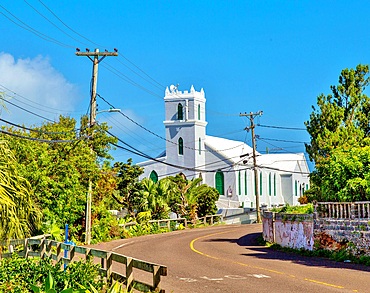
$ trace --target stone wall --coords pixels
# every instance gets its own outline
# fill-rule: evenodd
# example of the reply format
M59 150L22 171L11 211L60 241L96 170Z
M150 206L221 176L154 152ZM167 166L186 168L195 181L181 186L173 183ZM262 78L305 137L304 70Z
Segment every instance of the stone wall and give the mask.
M332 249L340 248L344 246L348 248L354 255L370 255L370 219L345 219L323 218L315 219L314 232L316 242L322 247ZM331 240L323 241L323 238Z
M263 223L263 236L264 240L272 243L276 241L275 240L274 233L275 235L274 228L274 223L273 225L274 219L274 213L272 212L264 212L263 215L262 219Z

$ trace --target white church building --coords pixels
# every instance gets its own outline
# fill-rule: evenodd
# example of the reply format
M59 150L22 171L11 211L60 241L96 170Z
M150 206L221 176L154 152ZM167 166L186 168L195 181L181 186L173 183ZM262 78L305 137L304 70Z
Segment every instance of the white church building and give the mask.
M137 164L145 169L140 179L147 177L155 181L168 176L174 176L181 172L189 179L201 177L206 184L217 189L221 195L217 207L256 207L255 183L253 167L252 148L243 142L206 135L205 94L204 90L197 92L192 85L190 91L181 92L171 85L171 91L167 88L165 92L165 127L166 149L155 159ZM256 153L260 205L274 206L287 203L291 205L298 205L298 199L309 186L309 170L304 153L264 154ZM183 167L189 169L181 169L177 167Z

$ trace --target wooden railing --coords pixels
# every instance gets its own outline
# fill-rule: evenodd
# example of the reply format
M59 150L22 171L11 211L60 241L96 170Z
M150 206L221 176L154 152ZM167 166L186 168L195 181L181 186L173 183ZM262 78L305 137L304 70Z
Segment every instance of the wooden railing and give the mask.
M370 201L363 201L359 202L320 202L314 203L314 214L316 214L318 218L328 218L351 219L370 219Z
M160 228L165 227L169 230L171 230L171 222L184 222L184 225L187 229L188 225L188 222L186 218L178 218L174 219L169 219L155 220L151 220L147 222L152 224L156 223ZM206 224L207 222L207 218L210 218L210 224L212 225L217 222L213 219L220 217L220 221L216 221L222 223L223 221L223 215L207 215L205 216L197 219L197 224ZM134 226L138 224L137 222L130 222L123 224L119 224L119 226L124 228ZM143 223L142 225L146 224L147 223ZM164 226L161 224L165 224Z
M8 252L0 254L1 258L10 258L14 252L23 258L34 257L44 258L49 257L57 262L61 261L67 265L74 260L76 254L84 254L86 259L90 259L94 257L100 258L101 268L99 268L99 274L109 280L115 280L121 283L125 283L129 292L133 288L142 292L154 291L157 292L166 292L161 287L161 276L167 276L167 267L157 264L148 262L133 258L120 254L112 252L67 244L47 239L37 239L29 238L20 240L12 240L0 244L2 246L7 248ZM136 280L133 273L133 268L151 273L153 280L152 285ZM113 263L125 264L125 275L119 272L113 271ZM39 246L38 251L33 251L34 244ZM69 251L65 259L63 250ZM103 267L106 262L106 268Z

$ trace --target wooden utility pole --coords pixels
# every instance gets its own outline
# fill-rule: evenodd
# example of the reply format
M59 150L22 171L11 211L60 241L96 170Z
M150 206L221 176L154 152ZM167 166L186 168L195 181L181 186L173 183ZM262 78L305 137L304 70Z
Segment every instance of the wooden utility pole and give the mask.
M98 64L107 56L118 56L118 52L99 52L99 49L95 49L95 52L76 52L75 54L78 56L87 56L93 63L93 70L92 87L90 107L90 129L94 125L96 117L96 98L97 84ZM92 192L92 183L90 178L89 183L89 188L87 197L86 216L86 229L85 242L90 245L91 239L91 214ZM93 154L93 147L91 144L91 154ZM99 56L103 56L100 58L99 60Z
M258 177L256 159L256 151L255 138L254 127L255 129L254 120L254 116L260 116L264 113L262 111L258 111L260 112L254 113L252 112L248 114L247 113L243 114L240 113L239 117L240 116L246 116L250 117L251 122L251 126L250 127L246 127L245 130L249 130L250 128L252 132L253 152L253 161L255 180L255 190L257 215L257 222L259 223L261 222L260 213L259 194Z

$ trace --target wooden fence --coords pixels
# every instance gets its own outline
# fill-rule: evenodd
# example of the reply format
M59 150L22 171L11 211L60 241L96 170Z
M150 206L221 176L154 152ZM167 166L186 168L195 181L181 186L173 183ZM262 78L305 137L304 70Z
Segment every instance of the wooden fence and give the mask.
M34 257L44 258L49 257L57 262L61 261L67 265L72 261L77 253L85 255L86 260L95 257L100 258L101 268L99 268L99 274L109 280L115 280L121 283L125 283L128 291L134 288L142 292L154 291L159 292L166 292L161 287L161 276L167 276L167 267L158 264L152 263L129 257L117 253L85 247L72 245L46 239L41 239L27 238L29 239L15 240L0 244L6 246L8 252L0 254L1 258L10 258L14 252L23 258ZM153 280L152 285L136 280L133 273L133 268L151 273ZM123 264L122 269L125 268L125 275L119 272L113 271L113 263ZM66 259L63 250L68 251ZM36 244L38 247L37 251L33 250ZM103 267L106 262L106 268Z
M187 229L188 225L188 222L186 218L175 218L177 219L172 219L152 220L151 220L146 223L152 223L150 224L156 223L160 228L165 227L169 230L171 230L171 222L184 222L184 225ZM223 222L223 215L207 215L205 216L197 219L197 224L205 224L207 223L207 219L210 219L210 225L212 225L216 223L217 222ZM123 224L119 224L119 226L124 228L134 226L138 224L137 222L130 222ZM215 220L214 218L220 218L220 220L216 221ZM145 223L143 224L139 224L142 225L147 224ZM164 226L161 224L165 224Z
M314 203L314 214L316 214L318 218L327 218L350 219L370 219L370 201L363 201L359 202L320 202Z

